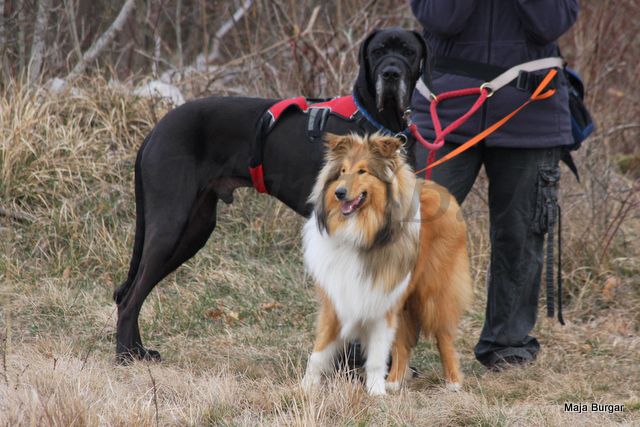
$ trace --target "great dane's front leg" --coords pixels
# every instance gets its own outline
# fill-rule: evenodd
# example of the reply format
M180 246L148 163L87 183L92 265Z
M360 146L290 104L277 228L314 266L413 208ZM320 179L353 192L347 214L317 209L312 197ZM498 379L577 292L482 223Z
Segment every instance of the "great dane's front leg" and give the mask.
M367 328L364 341L367 357L365 366L366 378L366 387L369 394L374 395L381 395L386 394L385 387L385 377L387 370L387 362L395 336L396 326L397 322L395 317L385 316L385 318L374 321Z

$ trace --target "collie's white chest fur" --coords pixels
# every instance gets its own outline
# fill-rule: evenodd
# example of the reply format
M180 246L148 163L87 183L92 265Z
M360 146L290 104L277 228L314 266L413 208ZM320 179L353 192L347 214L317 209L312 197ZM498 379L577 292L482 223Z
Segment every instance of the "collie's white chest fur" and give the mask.
M374 283L372 277L366 270L366 266L359 255L359 251L346 233L350 231L348 227L340 234L330 236L325 232L318 229L316 217L312 215L305 225L303 231L304 262L307 269L326 293L334 307L341 324L340 336L344 339L357 338L363 329L367 329L370 323L378 321L396 304L408 286L412 274L409 270L404 278L387 292L382 284ZM419 221L409 224L410 232L419 233Z

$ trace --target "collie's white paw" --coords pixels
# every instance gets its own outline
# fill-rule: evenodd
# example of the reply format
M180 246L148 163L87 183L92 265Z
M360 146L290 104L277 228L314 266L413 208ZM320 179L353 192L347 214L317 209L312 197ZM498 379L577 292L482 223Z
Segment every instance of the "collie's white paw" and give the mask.
M302 380L301 385L302 389L307 393L311 392L319 387L321 383L321 379L319 375L315 375L305 374L305 375Z
M399 382L386 382L385 385L386 392L387 391L391 393L395 393L399 392L401 387Z
M446 385L446 389L449 391L453 392L457 392L461 391L461 384L456 382L456 383L447 382Z

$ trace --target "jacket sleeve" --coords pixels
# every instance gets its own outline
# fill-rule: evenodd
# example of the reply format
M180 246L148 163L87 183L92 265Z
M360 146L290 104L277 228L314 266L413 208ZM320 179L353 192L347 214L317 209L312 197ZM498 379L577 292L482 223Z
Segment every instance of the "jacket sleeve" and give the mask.
M517 10L520 18L529 37L535 42L542 44L547 44L556 40L574 24L577 18L579 7L578 0L517 0Z
M472 14L475 8L476 0L411 0L411 7L414 14L425 30L438 36L443 38L450 37L462 31L463 27Z

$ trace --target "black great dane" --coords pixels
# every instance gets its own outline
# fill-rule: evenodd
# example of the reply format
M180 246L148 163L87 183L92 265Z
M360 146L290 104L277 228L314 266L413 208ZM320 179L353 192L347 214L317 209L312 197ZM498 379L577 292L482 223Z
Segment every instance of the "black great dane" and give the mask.
M132 258L127 279L113 294L118 309L117 330L117 360L124 364L134 358L160 360L159 352L145 348L142 343L138 319L143 302L157 283L191 257L205 244L216 225L216 207L219 199L231 204L235 188L256 185L255 177L248 171L251 157L255 157L256 141L260 141L261 178L268 192L301 215L308 216L312 208L306 202L323 161L324 144L319 140L309 142L310 113L289 108L262 139L256 139L256 133L261 131L264 115L278 100L232 97L210 97L189 102L167 113L145 139L137 155L135 168L136 232ZM359 56L359 72L353 91L358 114L348 119L334 114L325 115L322 130L337 134L383 131L396 134L406 129L403 114L408 107L411 94L427 60L427 47L418 32L392 28L374 31L362 43Z

